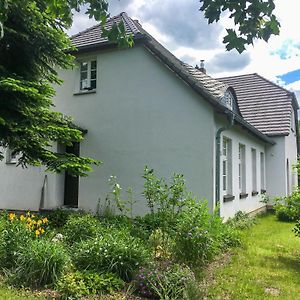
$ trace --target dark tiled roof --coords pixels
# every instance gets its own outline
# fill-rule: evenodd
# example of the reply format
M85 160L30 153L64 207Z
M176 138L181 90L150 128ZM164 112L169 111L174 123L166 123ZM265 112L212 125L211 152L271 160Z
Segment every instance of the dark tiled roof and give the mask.
M237 96L239 108L245 120L262 132L270 136L273 135L288 135L290 131L292 111L293 109L294 94L255 73L251 74L230 77L220 78L218 79L234 88ZM297 110L297 105L294 106Z
M211 94L214 97L220 101L226 91L229 87L229 85L222 82L213 78L197 69L194 67L185 63L183 63L183 65L188 71L203 87L203 88L208 90Z
M100 24L96 25L70 37L74 46L78 49L86 47L106 43L110 43L106 37L101 37L101 28ZM127 14L123 12L123 13L109 19L106 24L106 27L108 30L111 29L114 23L119 23L123 21L126 31L128 35L132 34L133 37L136 37L141 33L133 20L127 16Z

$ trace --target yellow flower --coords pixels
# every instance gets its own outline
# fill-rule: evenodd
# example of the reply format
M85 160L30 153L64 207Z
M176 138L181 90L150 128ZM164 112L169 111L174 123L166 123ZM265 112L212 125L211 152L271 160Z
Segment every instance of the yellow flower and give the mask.
M23 214L22 216L21 214L20 219L22 221L24 221L26 219Z
M40 231L38 230L35 231L36 236L39 236L40 235Z
M26 214L29 218L30 216L30 212L29 210Z
M45 231L42 227L41 232L42 235Z
M33 214L32 213L31 218L35 218L35 215Z
M29 216L27 219L28 224L29 223L33 222L32 221L32 220Z
M35 223L39 226L44 222L41 220L39 220Z
M10 213L9 216L9 220L12 221L15 219L16 215L14 213Z
M42 220L44 224L48 222L48 219L46 217L42 219Z

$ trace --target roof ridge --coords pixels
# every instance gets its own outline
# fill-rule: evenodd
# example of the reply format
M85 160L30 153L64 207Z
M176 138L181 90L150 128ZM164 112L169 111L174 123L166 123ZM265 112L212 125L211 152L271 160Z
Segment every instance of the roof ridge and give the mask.
M134 31L133 32L137 30L140 32L140 30L138 30L138 26L137 28L136 24L133 19L128 16L126 12L121 12L120 15L124 21L130 28L130 30Z
M220 77L216 78L219 80L221 79L225 79L229 78L227 79L231 78L244 77L251 75L257 75L257 73L248 73L246 74L236 75L228 76Z
M92 30L96 28L97 27L101 26L100 22L86 29L75 34L71 36L70 35L70 39L72 39ZM119 14L109 18L106 22L107 23L113 21L113 20L118 18L121 17L123 18L123 14L125 14L128 18L128 14L127 16L126 12L122 12Z

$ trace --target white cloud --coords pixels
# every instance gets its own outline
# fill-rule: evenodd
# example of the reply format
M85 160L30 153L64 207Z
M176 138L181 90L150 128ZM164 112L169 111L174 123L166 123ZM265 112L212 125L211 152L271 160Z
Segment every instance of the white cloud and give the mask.
M286 85L286 88L293 91L300 91L300 80L294 82L293 83Z
M115 0L109 2L112 14L116 14L122 11L126 11L131 17L138 19L144 28L177 56L192 64L199 63L200 59L205 59L208 68L208 73L214 76L227 76L248 73L258 73L271 80L278 81L277 76L291 71L300 67L299 60L294 45L300 44L300 36L299 31L300 25L299 10L297 9L298 3L294 0L275 0L276 8L275 12L281 23L281 31L280 36L272 36L268 43L261 41L255 42L254 47L250 46L240 59L235 50L226 53L225 47L222 43L222 37L225 33L224 27L231 25L231 21L224 17L218 24L207 25L207 21L198 10L200 3L198 2L179 0ZM71 33L81 31L95 23L82 15L76 15ZM286 48L287 54L284 59L278 54Z

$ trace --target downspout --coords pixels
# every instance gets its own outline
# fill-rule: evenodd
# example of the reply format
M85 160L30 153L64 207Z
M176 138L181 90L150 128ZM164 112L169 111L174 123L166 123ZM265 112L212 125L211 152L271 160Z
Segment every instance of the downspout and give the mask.
M230 129L234 124L234 117L235 117L234 113L231 112L230 115L230 122L227 126L219 128L217 131L216 136L216 166L215 171L216 169L215 176L216 183L215 188L215 207L217 207L219 205L220 201L220 166L221 146L221 136L222 132ZM219 209L218 214L220 214L220 210Z

